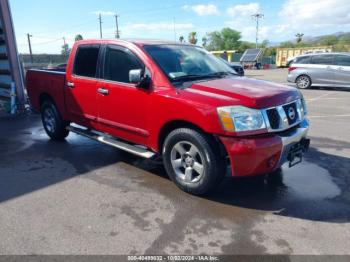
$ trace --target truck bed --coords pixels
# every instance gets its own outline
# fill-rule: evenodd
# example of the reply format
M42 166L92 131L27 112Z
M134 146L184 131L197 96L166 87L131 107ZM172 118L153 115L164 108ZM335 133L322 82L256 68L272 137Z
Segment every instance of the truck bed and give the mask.
M27 90L30 100L32 108L36 110L36 111L40 111L40 100L45 94L55 98L55 103L61 114L65 114L65 101L64 96L66 81L66 73L61 71L53 70L28 70L26 76Z

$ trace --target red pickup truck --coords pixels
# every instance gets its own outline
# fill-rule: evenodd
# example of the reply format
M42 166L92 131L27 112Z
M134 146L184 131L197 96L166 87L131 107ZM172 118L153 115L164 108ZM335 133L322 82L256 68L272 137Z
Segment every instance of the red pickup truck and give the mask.
M303 154L308 150L310 141L307 137L309 126L307 118L307 109L302 95L297 89L272 83L237 76L232 68L202 48L191 45L157 41L87 40L76 42L73 48L65 72L48 70L28 70L27 75L27 89L32 107L41 113L43 125L47 133L52 139L61 140L66 138L70 131L79 134L145 158L162 157L167 174L183 191L198 195L205 194L219 184L229 168L233 177L253 176L272 173L288 161L290 167L302 161Z

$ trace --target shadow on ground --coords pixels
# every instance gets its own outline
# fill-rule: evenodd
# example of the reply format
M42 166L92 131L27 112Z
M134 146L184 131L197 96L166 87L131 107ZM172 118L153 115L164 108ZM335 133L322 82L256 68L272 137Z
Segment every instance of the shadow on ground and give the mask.
M45 134L37 117L26 117L28 118L0 120L0 203L34 192L75 177L86 174L96 169L122 162L141 170L143 181L137 183L155 190L169 198L184 197L190 197L180 191L169 181L160 162L144 160L78 136L74 136L66 141L61 143L49 141ZM341 151L350 148L350 143L322 138L313 138L313 147L306 160L303 164L293 169L286 168L269 176L265 179L260 178L238 179L226 178L218 190L203 198L194 198L197 205L202 205L204 209L208 202L258 211L267 211L283 216L318 221L345 223L350 222L350 158L324 153L318 149L333 149ZM162 183L162 189L157 184L157 180L165 180L170 183ZM126 172L123 176L133 175Z

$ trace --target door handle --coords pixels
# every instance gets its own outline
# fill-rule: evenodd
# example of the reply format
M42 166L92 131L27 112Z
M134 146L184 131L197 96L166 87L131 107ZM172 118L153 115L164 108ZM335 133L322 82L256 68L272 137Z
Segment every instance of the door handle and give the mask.
M72 82L67 82L67 87L72 88L76 87L74 86L76 85Z
M109 95L109 90L108 89L100 88L98 89L98 93L99 93L105 96Z

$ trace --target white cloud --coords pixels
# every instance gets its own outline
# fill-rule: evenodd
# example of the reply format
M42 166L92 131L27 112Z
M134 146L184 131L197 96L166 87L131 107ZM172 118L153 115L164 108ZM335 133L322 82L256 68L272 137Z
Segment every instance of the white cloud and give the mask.
M128 30L129 29L138 30L145 30L149 31L160 30L173 30L174 28L174 24L172 23L137 23L135 24L131 24L127 25ZM178 30L183 30L190 29L194 28L194 25L191 23L175 23L175 29Z
M92 12L92 14L99 15L101 14L103 16L115 16L116 13L111 11L103 11L99 10L101 11L96 11Z
M228 8L227 10L227 14L232 17L243 16L250 16L259 12L260 10L260 4L258 3L250 3L248 4L236 5Z
M280 17L285 20L290 19L291 23L295 27L303 26L303 30L305 26L313 28L336 26L341 26L350 25L350 0L307 0L309 1L301 0L287 0L279 14Z
M187 11L192 11L201 16L213 15L217 15L220 13L218 8L216 5L212 4L202 4L198 5L184 5L182 8Z

